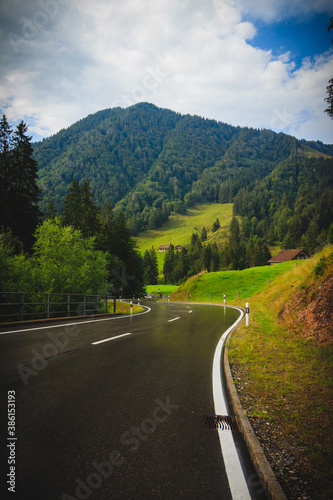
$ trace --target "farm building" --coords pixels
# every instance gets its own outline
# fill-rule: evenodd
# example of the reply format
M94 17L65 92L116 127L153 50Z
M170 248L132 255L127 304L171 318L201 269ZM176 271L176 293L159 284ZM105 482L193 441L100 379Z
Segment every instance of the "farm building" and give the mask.
M276 264L294 260L308 259L310 257L301 249L283 249L277 254L268 261L269 264Z

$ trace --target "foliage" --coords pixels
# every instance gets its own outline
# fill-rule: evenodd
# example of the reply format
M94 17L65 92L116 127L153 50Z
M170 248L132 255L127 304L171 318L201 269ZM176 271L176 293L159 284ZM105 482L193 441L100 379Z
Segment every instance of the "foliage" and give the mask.
M27 129L26 124L21 121L14 132L9 125L6 117L4 114L0 123L0 198L1 202L0 219L0 224L6 231L9 227L14 235L21 240L26 250L30 250L33 243L33 233L38 223L41 214L37 205L40 192L37 183L37 162L32 158L33 150L31 144L31 137L26 135Z
M33 256L27 256L22 253L18 255L9 255L3 243L0 248L6 264L7 274L5 276L1 267L2 286L5 291L28 291L50 293L105 293L108 287L107 280L107 268L108 260L106 254L96 249L93 238L87 239L82 236L81 232L70 226L62 227L60 220L57 216L54 220L46 220L37 228L35 235L36 239L33 249Z
M158 267L156 253L153 247L152 247L150 251L146 250L144 254L143 260L144 272L144 282L147 284L153 285L157 284L158 280Z
M266 178L252 186L240 190L234 198L234 214L242 216L243 220L243 230L245 236L256 235L270 244L277 241L289 248L303 247L310 254L320 245L320 238L325 241L333 216L333 160L324 158L309 158L299 153L296 164L291 158L279 164Z
M239 192L252 192L257 183L264 181L284 161L289 160L293 169L297 170L297 159L294 154L296 146L295 138L282 134L277 134L271 131L236 127L196 116L182 115L143 102L127 109L116 108L101 111L82 120L44 141L35 145L35 156L39 165L39 184L43 193L41 208L45 213L52 198L58 214L62 212L65 196L75 176L80 187L86 178L98 205L105 206L109 203L116 213L123 211L132 234L136 235L147 229L155 229L162 226L172 214L184 214L197 203L231 203ZM303 142L297 144L299 154L315 154L313 167L317 160L333 153L331 147L318 142ZM275 235L268 233L259 212L258 220L259 232L252 233L267 240ZM283 188L288 196L297 189L297 185L286 182ZM281 196L277 201L277 209L283 200ZM323 227L319 224L319 232Z
M81 232L70 226L62 227L59 218L55 218L53 221L47 220L37 229L36 236L36 242L34 246L35 256L42 281L42 291L53 292L82 293L82 289L87 293L105 293L107 290L107 259L104 253L95 249L93 238L84 238Z
M108 253L109 257L109 262L108 267L109 275L110 291L117 295L127 296L140 295L143 293L144 277L143 260L141 256L137 251L135 242L132 237L123 213L121 212L115 216L110 206L108 206L100 213L100 231L96 236L96 247Z

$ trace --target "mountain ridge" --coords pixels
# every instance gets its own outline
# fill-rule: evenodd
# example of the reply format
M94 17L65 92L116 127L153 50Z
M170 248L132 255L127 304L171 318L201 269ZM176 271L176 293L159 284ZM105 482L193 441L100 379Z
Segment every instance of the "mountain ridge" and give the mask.
M74 177L80 183L88 179L97 203L102 207L109 203L117 211L124 211L133 234L158 227L165 222L172 211L184 213L187 207L197 203L214 202L232 202L241 189L251 192L257 184L272 176L275 169L286 160L297 177L303 166L310 159L317 169L326 160L332 162L333 145L325 145L317 141L300 141L291 136L266 129L239 127L197 116L184 115L146 103L140 103L127 108L110 108L91 114L47 139L34 144L35 156L39 166L39 185L42 191L41 210L45 213L51 200L58 211L62 212L64 198ZM296 182L294 189L299 189Z

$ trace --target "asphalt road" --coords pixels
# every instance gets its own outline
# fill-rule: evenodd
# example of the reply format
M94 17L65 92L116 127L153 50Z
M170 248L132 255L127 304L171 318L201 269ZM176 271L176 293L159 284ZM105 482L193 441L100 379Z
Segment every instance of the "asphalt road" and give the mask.
M137 316L97 321L75 321L66 326L50 325L44 328L28 326L29 331L19 331L23 327L13 327L13 333L3 333L9 329L0 328L0 431L1 435L0 464L0 498L37 499L226 499L232 498L224 465L217 431L204 428L204 415L213 415L212 367L215 348L223 332L234 323L239 313L232 309L211 306L159 303L147 300L150 312ZM246 453L239 433L233 432L252 499L263 499L262 488ZM8 489L15 483L15 493Z

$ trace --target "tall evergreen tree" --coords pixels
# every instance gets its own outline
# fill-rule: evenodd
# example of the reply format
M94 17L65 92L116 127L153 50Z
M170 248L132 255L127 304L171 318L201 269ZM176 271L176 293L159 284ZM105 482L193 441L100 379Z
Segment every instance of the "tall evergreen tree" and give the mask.
M34 239L33 235L38 224L41 216L38 206L38 201L40 193L37 183L37 163L33 158L33 149L31 143L31 138L27 134L28 127L22 120L13 133L8 123L6 116L3 115L0 125L1 151L0 171L2 208L0 223L5 228L11 227L14 235L19 237L22 241L26 250L31 249Z
M54 220L57 215L57 211L53 202L53 200L51 200L49 204L47 212L45 216L46 219L49 219Z
M152 246L152 248L149 253L150 255L150 279L149 284L157 284L158 280L158 266L156 253L154 248Z
M63 222L65 226L71 225L76 229L80 229L82 221L82 202L81 189L75 177L74 177L68 192L65 197L64 203L63 218Z
M0 124L0 201L1 205L0 218L0 224L6 229L8 228L11 220L10 211L10 187L12 182L11 173L12 145L12 130L7 120L6 115L3 115Z
M84 237L89 237L94 235L98 233L100 229L99 214L99 210L96 204L93 200L93 194L90 188L89 183L86 178L81 189L81 196L82 216L81 227L82 233Z

